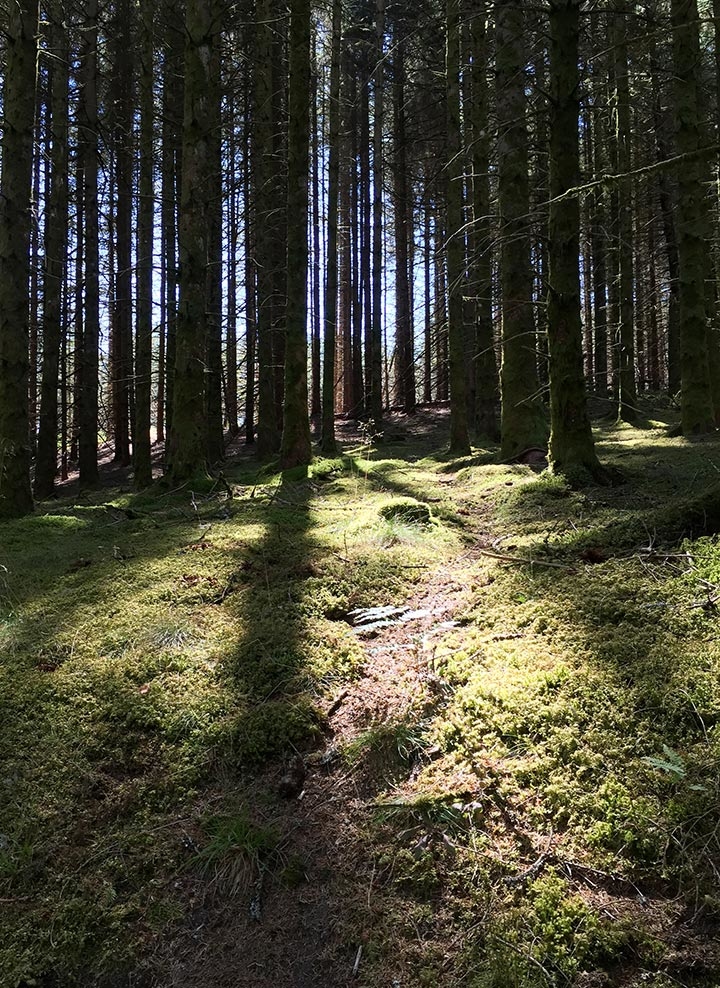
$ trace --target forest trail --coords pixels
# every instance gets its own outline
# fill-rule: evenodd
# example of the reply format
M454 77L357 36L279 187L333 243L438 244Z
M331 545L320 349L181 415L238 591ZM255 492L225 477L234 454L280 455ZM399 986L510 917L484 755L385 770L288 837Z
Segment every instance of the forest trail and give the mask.
M432 569L418 569L418 590L386 620L382 614L355 626L366 654L357 678L343 686L328 709L324 745L305 755L306 776L301 794L292 798L272 797L282 785L285 767L279 765L253 778L244 792L248 804L260 807L263 821L280 835L280 862L301 862L302 872L289 881L280 868L256 870L235 894L227 895L222 888L193 889L198 902L185 927L153 960L154 987L161 988L336 988L362 985L366 946L373 925L383 921L382 906L374 901L376 865L368 851L366 825L376 808L376 797L388 794L387 763L363 756L361 743L357 760L342 757L368 732L389 731L437 708L444 684L433 670L434 647L460 614L468 588L458 580L458 569L452 560ZM410 779L423 763L437 755L431 750L413 749L410 737L403 757ZM391 980L388 969L388 986L410 988L399 969ZM397 753L387 752L391 764Z

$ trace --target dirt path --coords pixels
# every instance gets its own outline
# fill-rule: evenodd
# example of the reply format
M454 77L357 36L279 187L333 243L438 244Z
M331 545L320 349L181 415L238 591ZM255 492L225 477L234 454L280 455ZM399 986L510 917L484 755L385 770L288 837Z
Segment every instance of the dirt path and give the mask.
M370 729L398 723L408 713L433 704L436 686L432 666L433 647L461 606L466 589L454 579L452 563L427 574L416 594L406 602L411 617L359 633L367 655L359 678L341 690L330 707L325 747L306 757L307 774L300 798L267 797L277 792L283 771L280 767L249 782L245 795L248 807L263 807L258 816L281 834L281 863L263 873L260 887L249 882L234 896L187 882L187 893L196 903L184 929L155 957L152 984L158 988L337 988L363 984L364 945L374 923L373 902L374 866L362 837L376 796L387 789L387 777L362 756L351 766L337 754ZM252 898L261 905L260 919L250 918ZM387 985L403 986L401 971L393 981L388 975Z

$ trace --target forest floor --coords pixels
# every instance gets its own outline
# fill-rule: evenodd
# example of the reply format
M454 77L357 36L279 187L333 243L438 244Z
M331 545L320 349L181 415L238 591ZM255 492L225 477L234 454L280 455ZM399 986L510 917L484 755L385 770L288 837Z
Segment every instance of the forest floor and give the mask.
M2 525L0 540L0 986L111 988L423 988L495 988L720 986L720 545L720 442L671 439L663 419L636 430L603 423L596 432L599 453L619 483L575 490L535 466L498 463L496 448L484 447L459 460L447 455L447 412L424 410L411 418L395 414L374 443L351 423L338 423L341 454L314 462L308 478L283 476L232 447L220 482L203 490L130 492L126 475L106 469L104 488L87 495L69 484L30 518Z

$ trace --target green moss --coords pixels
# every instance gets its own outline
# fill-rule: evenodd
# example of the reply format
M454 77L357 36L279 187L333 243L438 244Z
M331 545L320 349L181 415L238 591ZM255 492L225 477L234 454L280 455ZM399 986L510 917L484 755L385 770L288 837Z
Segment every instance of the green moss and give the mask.
M575 983L576 977L582 972L619 964L624 955L635 955L644 938L642 931L632 928L629 923L617 923L600 916L587 906L580 897L569 892L566 882L555 873L550 872L532 883L523 902L510 907L490 923L480 975L473 983L477 988L536 988ZM647 954L652 955L652 942L648 941Z
M394 500L379 507L379 515L386 520L399 520L408 524L429 524L431 520L431 514L428 506L411 498L404 498Z
M720 470L720 443L697 445L655 433L607 429L598 434L599 455L627 478L623 487L573 490L563 481L524 466L492 464L492 450L450 463L425 437L406 442L408 460L376 456L367 443L354 454L312 464L308 481L294 483L243 460L227 471L227 485L189 492L96 492L80 506L59 501L0 530L0 896L23 906L0 912L0 983L81 983L82 978L129 971L167 923L188 907L173 881L189 867L198 882L244 882L248 860L269 861L289 890L306 872L283 857L284 837L271 823L275 799L255 783L265 820L239 803L251 773L319 743L329 699L360 674L367 653L345 619L352 608L409 602L427 576L437 594L438 620L413 641L418 661L414 700L398 717L371 716L345 750L345 767L373 810L357 814L366 842L370 895L353 904L368 944L360 969L370 986L393 975L429 983L457 983L507 985L562 984L617 957L658 970L658 945L605 918L583 884L549 872L513 892L502 878L523 873L550 842L558 861L571 860L690 896L713 917L720 806L720 652L715 588L720 584L720 547L701 517ZM184 843L188 831L214 861L203 870ZM425 508L422 520L384 516L389 505ZM679 770L662 768L669 749Z

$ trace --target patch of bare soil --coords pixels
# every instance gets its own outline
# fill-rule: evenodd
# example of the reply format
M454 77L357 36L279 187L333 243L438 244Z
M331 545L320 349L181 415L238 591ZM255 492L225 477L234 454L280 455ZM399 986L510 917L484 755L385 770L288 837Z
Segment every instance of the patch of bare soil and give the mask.
M443 567L427 575L425 583L408 603L410 617L368 630L358 629L367 654L359 678L339 692L328 711L328 728L325 748L305 756L306 776L300 797L288 799L278 795L284 769L278 767L250 781L245 792L248 807L261 807L257 818L281 833L281 858L299 864L303 873L289 878L278 866L247 883L230 896L220 884L187 882L187 895L195 902L184 927L153 957L153 984L159 988L334 988L362 984L365 947L374 923L374 866L362 834L376 795L387 787L386 779L361 760L350 768L338 752L371 726L397 722L410 710L433 702L434 680L429 661L435 637L443 632L463 601L467 589L454 581L452 568ZM388 976L387 985L407 985L399 968L394 981Z

